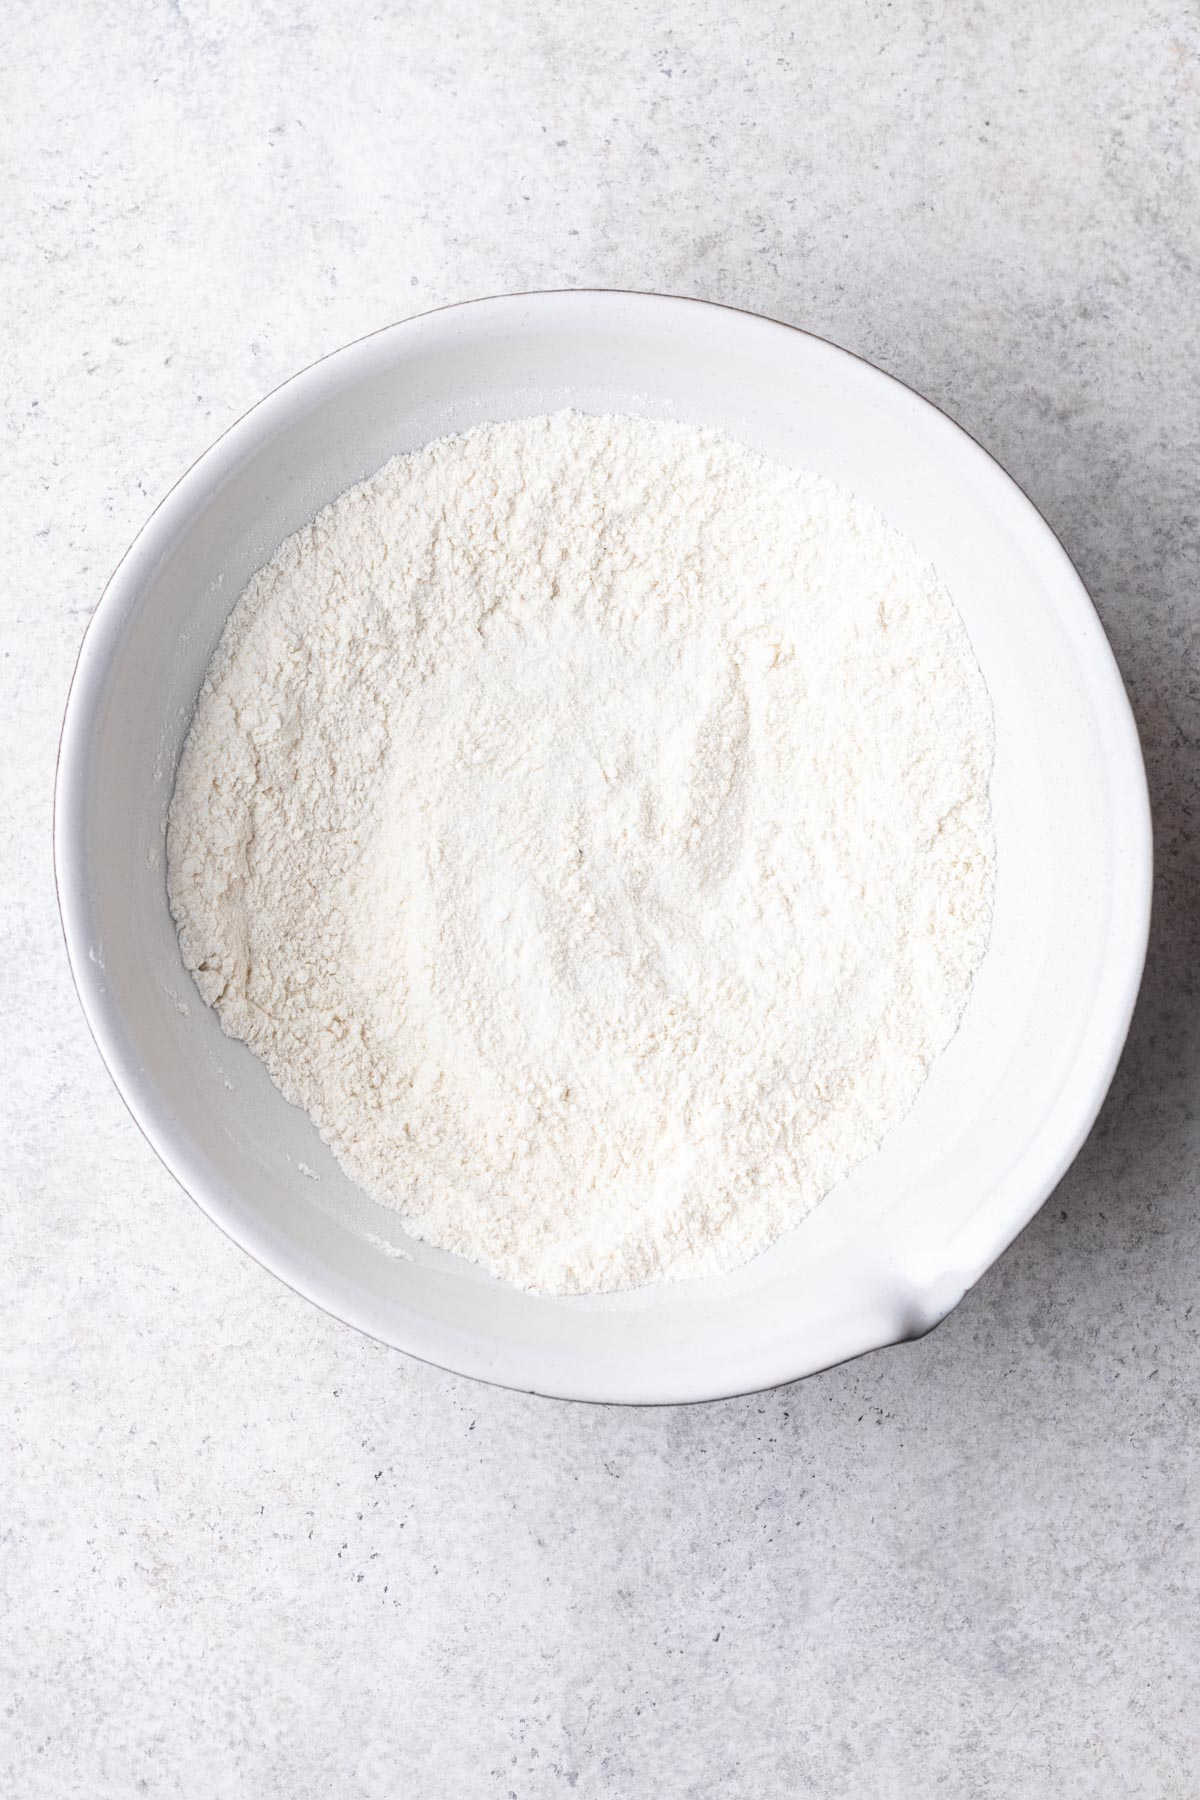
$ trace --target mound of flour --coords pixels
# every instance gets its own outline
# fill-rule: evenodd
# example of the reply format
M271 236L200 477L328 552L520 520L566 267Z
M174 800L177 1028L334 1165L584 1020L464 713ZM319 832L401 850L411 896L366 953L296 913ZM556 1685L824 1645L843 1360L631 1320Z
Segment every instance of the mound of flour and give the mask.
M284 543L234 608L204 684L179 766L168 829L168 888L186 962L229 1033L252 1045L287 1098L307 1109L349 1173L417 1235L527 1287L564 1293L619 1288L734 1266L795 1224L904 1116L959 1020L988 937L993 876L990 703L961 621L932 568L870 508L820 478L782 468L711 432L626 418L563 414L480 428L394 460Z

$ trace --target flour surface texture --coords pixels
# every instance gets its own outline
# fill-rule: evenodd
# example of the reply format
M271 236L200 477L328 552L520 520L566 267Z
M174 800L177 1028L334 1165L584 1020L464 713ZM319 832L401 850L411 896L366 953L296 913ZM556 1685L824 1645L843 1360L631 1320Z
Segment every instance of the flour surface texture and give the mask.
M252 1045L287 1098L308 1110L349 1174L418 1236L524 1286L558 1293L614 1289L736 1266L793 1226L903 1118L958 1024L989 935L993 883L991 706L962 622L933 569L872 508L817 476L780 467L717 434L672 424L566 413L480 428L395 459L285 542L234 607L199 698L169 812L167 883L185 960L227 1032Z

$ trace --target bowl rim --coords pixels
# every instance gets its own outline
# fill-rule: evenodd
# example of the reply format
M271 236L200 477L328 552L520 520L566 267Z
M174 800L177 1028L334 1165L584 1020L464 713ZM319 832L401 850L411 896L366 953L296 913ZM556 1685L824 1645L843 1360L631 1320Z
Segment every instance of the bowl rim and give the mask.
M276 384L227 426L189 465L157 502L109 577L84 630L71 679L57 749L53 802L53 870L60 920L71 976L92 1038L134 1123L178 1186L229 1239L293 1291L365 1335L450 1373L552 1398L603 1404L694 1404L767 1390L876 1349L923 1335L942 1321L1041 1208L1077 1156L1100 1113L1125 1045L1143 976L1148 945L1153 881L1153 834L1149 793L1137 724L1115 656L1089 594L1058 535L1023 487L964 426L909 384L820 333L745 307L661 291L600 287L528 289L474 297L415 312L333 348ZM1108 676L1112 723L1124 736L1128 838L1123 844L1128 925L1121 998L1107 1017L1102 1056L1094 1054L1093 1078L1021 1206L1009 1209L975 1240L975 1253L947 1293L945 1281L909 1299L904 1327L876 1329L849 1355L835 1351L824 1361L774 1370L765 1380L722 1385L703 1380L686 1393L656 1385L652 1375L634 1391L597 1393L531 1386L468 1362L444 1363L355 1318L298 1264L287 1270L258 1242L246 1219L180 1172L169 1121L147 1094L119 1042L111 1005L88 952L79 875L84 754L96 701L110 658L143 583L192 509L193 490L230 469L254 434L272 425L272 416L313 393L330 374L325 365L350 360L369 346L441 313L548 299L647 301L734 314L757 324L811 340L860 367L934 414L1018 496L1040 548L1076 592L1092 625L1091 659Z

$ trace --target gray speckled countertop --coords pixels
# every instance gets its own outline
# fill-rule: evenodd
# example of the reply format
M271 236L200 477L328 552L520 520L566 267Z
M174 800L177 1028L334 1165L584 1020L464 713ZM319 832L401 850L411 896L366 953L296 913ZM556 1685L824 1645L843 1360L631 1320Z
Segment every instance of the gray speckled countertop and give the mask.
M0 72L4 457L0 461L4 1066L0 1171L4 1368L0 1791L19 1800L142 1795L292 1800L587 1796L845 1797L1193 1796L1200 1791L1200 1275L1197 811L1200 801L1197 514L1200 29L1188 1L853 3L361 4L224 0L17 3ZM108 573L158 496L227 423L300 364L398 315L484 291L576 284L675 289L778 314L863 352L940 403L996 453L1049 516L1093 592L1129 685L1148 753L1160 857L1150 967L1129 1048L1101 1121L1070 1175L1016 1245L934 1335L782 1391L708 1407L640 1412L561 1405L472 1385L365 1342L292 1295L228 1244L171 1183L129 1121L88 1039L60 950L49 851L51 783L60 713L80 634Z

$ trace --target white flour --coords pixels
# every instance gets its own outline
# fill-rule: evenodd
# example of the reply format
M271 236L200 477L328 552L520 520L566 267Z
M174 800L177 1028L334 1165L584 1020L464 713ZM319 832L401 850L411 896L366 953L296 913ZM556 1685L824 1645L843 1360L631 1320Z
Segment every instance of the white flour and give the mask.
M932 569L873 510L821 479L774 465L715 434L642 420L561 415L482 428L393 461L283 544L235 607L201 693L169 812L169 890L186 961L227 1031L253 1046L286 1096L308 1110L350 1174L418 1234L526 1287L565 1292L618 1288L734 1266L795 1224L910 1109L932 1062L954 1033L988 937L993 874L988 788L992 750L990 703L960 619Z

